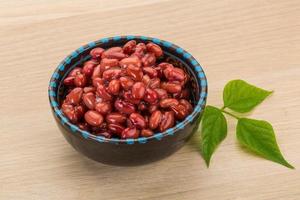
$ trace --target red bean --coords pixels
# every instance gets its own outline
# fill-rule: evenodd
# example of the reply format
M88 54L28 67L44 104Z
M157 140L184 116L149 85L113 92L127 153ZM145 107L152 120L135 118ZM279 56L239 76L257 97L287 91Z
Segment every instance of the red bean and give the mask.
M100 126L102 124L103 120L103 116L99 113L95 111L91 110L90 110L86 112L84 116L85 119L88 124L92 126Z
M159 88L155 88L157 89L153 89L157 92L159 99L163 99L168 98L168 94L166 90Z
M90 52L91 57L94 59L99 59L104 51L104 49L99 47L92 49Z
M98 78L96 77L101 78L101 66L99 65L97 65L94 69L92 76L93 79Z
M130 54L134 52L136 45L136 41L135 40L131 40L127 42L123 47L123 52L127 54Z
M188 113L191 113L193 110L193 106L189 103L191 102L186 101L188 100L182 99L178 102L181 104L186 108Z
M109 124L108 126L108 130L113 133L118 135L122 135L121 134L124 130L125 128L122 126L118 124Z
M136 46L135 50L133 54L133 55L137 56L141 59L145 54L146 50L146 45L143 43L138 43Z
M131 90L132 96L135 99L142 99L144 97L146 89L145 85L141 82L136 82L133 86Z
M150 105L148 111L150 112L148 113L152 113L157 110L158 110L158 105Z
M140 68L133 65L129 65L126 69L126 71L127 75L133 79L133 80L137 81L141 81L143 76L143 73L141 69Z
M72 123L77 123L78 119L77 115L73 106L69 104L64 103L62 106L62 111L66 116Z
M158 67L159 67L163 70L165 70L167 68L173 68L175 67L171 64L166 62L163 62L159 64Z
M94 93L96 90L96 88L91 86L87 87L84 87L83 89L84 93L89 93L90 92Z
M146 89L146 93L143 99L145 99L143 100L151 104L155 104L158 100L158 95L155 90L148 88Z
M139 104L140 103L140 99L137 99L133 98L132 93L131 91L127 91L123 93L124 101L125 99L128 103L129 102L133 104Z
M75 88L66 96L66 100L72 104L74 105L78 105L81 101L81 100L83 93L83 89L79 87L76 88Z
M127 77L120 77L120 83L122 87L124 90L128 90L133 86L134 82L131 78Z
M112 134L108 132L104 131L105 132L99 132L95 134L98 136L102 136L109 139L110 138L112 137Z
M82 73L88 77L92 76L95 66L93 63L87 63L83 66Z
M128 138L134 139L139 137L139 133L140 131L135 128L126 128L121 134L121 138L124 139L130 139Z
M154 134L152 130L148 129L143 129L141 132L141 136L144 137L149 137L154 135L152 134Z
M161 84L161 88L166 90L167 92L172 93L177 93L181 92L182 88L181 85L174 83L169 82L165 83L165 82Z
M102 78L96 77L97 78L93 78L92 83L94 87L98 87L99 85L103 85L104 84L104 80Z
M158 78L154 78L150 80L149 84L149 88L154 89L158 89L160 86L160 79Z
M107 58L111 59L115 59L120 60L126 57L126 56L123 52L109 51L110 52L106 51L102 54L102 59Z
M163 132L168 129L174 126L175 121L174 116L174 112L172 111L168 111L164 113L161 121L159 127L159 131L162 132Z
M109 85L108 86L108 92L109 92L114 95L118 95L120 90L120 81L115 79L115 80L110 81Z
M179 101L177 99L171 98L168 98L160 100L160 104L159 102L160 107L165 108L172 107L170 106L175 106L179 104Z
M134 113L130 114L129 118L133 125L140 129L142 129L146 127L147 125L143 116L138 113Z
M120 77L122 70L119 68L110 68L103 72L103 79L106 80L118 79Z
M69 86L73 86L74 85L74 81L75 77L73 76L69 76L65 78L63 83L65 84L63 85Z
M126 114L130 114L134 112L135 112L135 106L132 104L128 102L123 101L119 99L115 101L114 105L116 109L117 110L122 113Z
M150 78L147 74L143 76L142 81L146 87L147 86L148 86L150 82L151 79Z
M101 60L100 65L100 74L102 75L104 71L110 68L117 67L119 67L119 61L116 59L111 59L105 58Z
M108 93L103 85L98 85L97 90L97 92L98 96L105 100L109 101L112 100L112 96Z
M76 87L84 87L87 83L87 79L85 75L83 74L78 74L75 76L74 83Z
M188 111L186 107L181 104L179 104L175 106L171 106L172 112L173 110L176 118L177 119L181 120L183 119L188 115Z
M90 92L83 95L83 101L86 106L87 107L92 110L95 108L96 98L94 94L95 93Z
M147 55L146 53L142 59L141 58L143 65L144 66L151 66L155 64L156 60L156 58L154 54L152 53L147 53Z
M144 73L148 75L149 75L150 78L154 78L157 77L157 73L158 74L156 70L152 67L144 67L143 70Z
M126 116L123 115L119 113L111 113L106 116L106 121L107 123L118 124L123 124L126 120Z
M165 77L169 80L172 80L170 81L174 80L179 81L181 82L185 80L185 73L182 69L178 68L168 68L164 70Z
M112 110L112 106L110 102L100 102L95 105L95 110L101 114L105 115L111 112Z
M151 42L149 42L146 46L148 51L152 53L155 53L153 54L157 57L159 57L163 55L163 51L162 51L161 47Z
M68 77L69 76L70 77L74 77L78 74L82 73L82 68L76 67L69 73Z
M154 111L151 115L149 121L149 128L153 130L157 128L159 125L162 119L162 115L161 111L157 110L158 111Z
M90 128L89 124L85 122L80 122L82 123L78 123L78 127L82 130L88 131Z
M120 61L120 65L122 68L126 68L130 65L134 65L136 67L141 67L141 63L140 59L136 56L132 56L132 57L125 58Z

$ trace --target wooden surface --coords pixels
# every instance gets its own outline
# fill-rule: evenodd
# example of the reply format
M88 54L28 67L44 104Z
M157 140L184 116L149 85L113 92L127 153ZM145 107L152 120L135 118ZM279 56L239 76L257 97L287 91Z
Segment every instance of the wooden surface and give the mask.
M197 1L166 0L142 1L138 0L98 1L69 0L63 1L12 0L0 2L0 194L0 200L33 199L108 199L112 200L145 199L202 199L273 200L277 199L294 200L300 199L300 16L300 0L277 1L273 0L263 1L259 0L247 1L232 0L210 1L201 0ZM221 105L222 89L226 82L232 79L240 78L267 89L275 90L274 95L268 99L253 112L252 117L268 120L272 123L277 134L278 142L287 160L297 168L292 170L249 154L239 147L235 138L235 121L229 118L229 131L228 136L218 149L212 160L210 168L207 169L199 153L198 142L200 136L195 136L185 147L167 159L148 165L136 167L119 167L103 165L85 158L79 154L66 142L56 126L48 104L47 90L49 78L60 61L69 53L83 44L103 37L130 34L152 36L171 41L187 50L198 59L205 69L209 84L208 104Z

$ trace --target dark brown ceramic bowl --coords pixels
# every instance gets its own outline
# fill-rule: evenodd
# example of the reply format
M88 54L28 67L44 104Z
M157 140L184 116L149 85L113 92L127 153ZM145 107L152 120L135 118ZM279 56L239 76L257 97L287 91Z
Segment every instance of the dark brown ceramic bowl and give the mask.
M119 165L135 165L148 163L157 160L161 159L171 154L183 146L196 130L203 112L206 103L207 91L207 81L202 68L198 62L187 52L181 48L169 42L154 38L142 36L115 36L117 37L106 38L90 43L79 48L64 59L59 65L53 74L51 78L48 91L51 108L55 119L59 128L68 142L78 151L84 155L96 161L108 164ZM146 138L142 137L135 139L120 139L114 138L108 139L101 136L96 136L86 131L80 129L69 121L60 110L60 105L66 91L62 83L66 75L76 66L84 62L90 58L89 51L96 47L108 48L114 46L120 46L133 39L137 41L146 43L151 41L161 46L164 52L164 58L173 63L177 66L183 68L189 76L190 81L191 97L193 100L194 111L183 121L162 133L157 133L150 137Z

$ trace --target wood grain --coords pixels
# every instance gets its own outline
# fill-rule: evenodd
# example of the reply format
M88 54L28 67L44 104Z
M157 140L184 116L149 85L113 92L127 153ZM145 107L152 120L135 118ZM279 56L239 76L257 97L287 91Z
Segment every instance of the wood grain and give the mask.
M271 0L263 1L257 0L249 1L227 0L214 1L194 0L187 1L173 0L158 1L122 0L115 1L95 0L88 1L78 0L54 1L12 0L0 2L0 106L0 199L6 200L15 199L106 199L114 200L141 199L196 199L277 200L281 199L290 200L300 199L300 125L300 2L296 0L279 1ZM149 165L134 167L120 167L103 165L87 159L80 155L67 144L56 126L48 105L47 88L50 76L60 61L69 53L83 44L104 37L131 34L153 36L173 42L186 49L198 59L204 67L209 83L209 91L208 104L221 105L222 89L226 82L232 79L240 78L267 89L275 90L274 94L254 111L251 116L256 118L268 120L272 123L277 134L278 141L284 155L297 169L291 170L249 154L241 149L237 143L234 135L236 122L229 118L230 123L228 137L220 146L212 159L211 165L208 170L199 153L198 142L200 136L195 136L185 147L167 159Z

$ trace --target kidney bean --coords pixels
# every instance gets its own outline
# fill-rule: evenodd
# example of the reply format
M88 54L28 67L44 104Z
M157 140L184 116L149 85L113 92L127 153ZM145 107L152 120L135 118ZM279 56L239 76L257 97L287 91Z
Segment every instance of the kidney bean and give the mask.
M104 49L99 47L92 49L90 52L91 57L94 59L99 59L104 51Z
M176 119L181 120L183 119L188 115L188 111L186 107L181 104L179 104L175 106L171 106L171 110L174 111L174 112Z
M81 101L81 100L83 93L83 89L79 87L74 88L66 97L66 100L72 104L74 105L78 105Z
M155 64L156 60L156 58L154 54L152 53L146 53L142 59L141 60L143 64L143 66L151 66Z
M174 116L174 112L172 111L168 111L164 113L161 121L159 127L159 131L162 132L163 132L168 129L174 126L175 121Z
M120 90L120 81L115 79L115 80L110 81L109 85L108 86L108 92L109 92L114 95L118 95Z
M126 72L128 76L130 76L133 80L137 81L141 81L143 76L143 73L141 69L140 68L133 65L128 65L127 69L126 67Z
M164 82L162 83L161 84L161 88L166 90L167 92L172 93L177 93L181 92L182 88L180 84L168 82Z
M87 83L87 79L85 75L83 74L78 74L75 76L74 83L76 87L84 87Z
M130 65L134 65L135 67L139 67L140 69L142 62L141 64L141 60L136 56L130 56L132 57L125 58L120 61L120 65L122 68L126 68Z
M124 90L128 90L133 86L134 82L131 78L127 77L120 77L120 83L122 87Z
M94 67L99 64L98 60L97 59L93 59L92 57L92 59L85 62L84 65L86 65L93 64L94 66Z
M159 64L158 63L158 67L159 67L163 70L167 69L168 68L174 68L174 67L171 63L163 62Z
M163 70L160 68L162 67L156 66L153 68L155 69L157 73L157 77L160 78L164 77L163 76Z
M115 59L120 60L126 57L126 56L123 52L111 51L107 50L103 52L101 57L103 58L101 59L107 58L111 59Z
M161 112L162 111L157 110L155 111L151 114L151 115L149 119L149 128L153 130L155 130L159 125L161 121L163 116Z
M103 79L106 80L118 79L120 77L122 70L119 68L110 68L103 72Z
M90 77L93 75L93 70L94 72L95 65L91 63L85 63L85 65L83 67L82 72L85 76Z
M186 88L184 89L180 92L178 93L174 93L173 96L174 98L179 99L189 99L190 95L190 93L188 89Z
M192 112L193 111L193 107L190 103L190 101L189 103L186 99L182 99L178 102L181 104L187 109L188 114Z
M172 80L180 81L180 82L184 81L186 77L185 78L185 73L182 69L178 68L168 68L164 70L165 77L169 80L173 81Z
M143 82L145 86L149 86L147 85L149 84L151 79L150 78L148 75L144 75L142 79L142 83Z
M108 93L103 85L98 85L97 90L97 92L98 96L105 100L109 101L112 100L112 96Z
M145 67L144 66L143 71L145 74L149 75L150 78L153 78L157 77L157 71L152 67Z
M134 55L140 58L140 59L145 55L146 49L146 45L143 43L138 43L136 46L135 50L133 54Z
M123 96L126 101L131 103L134 104L139 104L140 103L140 99L137 99L133 98L132 93L131 91L127 91L125 92L124 92Z
M142 137L149 137L153 135L154 134L152 130L148 129L142 129L141 134Z
M158 95L155 90L148 88L146 89L146 93L143 99L145 99L143 100L151 104L155 104L158 100Z
M100 74L102 75L104 71L110 68L119 67L119 61L116 59L111 59L105 58L101 60L100 65Z
M159 57L163 55L163 51L162 51L161 47L151 42L149 42L146 46L148 51L152 53L157 57Z
M95 110L101 114L105 115L111 112L112 110L112 106L110 102L100 102L95 105Z
M69 86L73 86L74 85L74 81L75 77L73 76L69 76L65 78L63 82L65 84L63 85Z
M117 99L114 104L114 106L116 109L117 110L122 113L126 114L130 114L134 112L135 112L135 108L134 104L128 103L130 102L123 101L119 99Z
M103 116L99 113L95 111L91 110L90 110L86 112L84 116L85 121L90 125L93 126L100 126L102 124L103 120Z
M72 106L68 108L67 109L65 105L63 108L62 106L62 111L66 116L72 123L77 123L78 119L77 113L75 111L74 107Z
M172 107L170 106L175 106L179 104L179 101L177 99L171 98L167 98L165 99L161 99L159 103L160 107L165 108Z
M147 125L143 116L138 113L134 113L130 114L129 118L133 125L138 128L141 129L145 128Z
M124 130L125 128L122 126L118 124L109 124L108 126L108 130L112 133L119 135L121 135L121 134Z
M99 78L101 78L101 66L99 65L97 65L94 69L92 76L92 79Z
M83 102L86 106L88 108L92 110L95 108L96 98L94 94L95 93L90 92L88 93L83 94Z
M154 89L158 89L160 86L160 79L158 78L155 78L151 79L148 86L150 87L148 88Z
M123 124L126 120L126 116L123 115L119 113L110 113L106 115L106 122L112 124Z
M163 99L168 98L168 95L166 90L159 88L157 88L153 89L157 92L159 99Z
M158 105L150 105L148 111L150 112L148 113L152 113L157 110L158 110Z
M133 98L137 99L141 99L143 98L145 94L146 88L144 84L145 83L140 82L136 82L133 86L131 90L132 96Z
M134 127L132 128L128 128L124 129L124 130L121 134L121 138L123 139L127 139L129 138L134 139L139 137L139 133L140 131Z
M103 85L104 84L104 80L101 78L97 77L93 79L92 78L92 82L93 86L97 88L99 85Z
M75 106L75 112L77 116L78 119L82 118L85 112L85 110L83 106L81 105L77 105L79 106Z
M130 54L134 52L136 45L136 41L135 40L131 40L127 42L123 47L123 52L127 54Z
M96 90L96 88L91 86L87 86L89 87L84 87L83 89L84 93L89 93L90 92L94 93Z
M70 77L74 77L78 74L81 74L82 72L82 68L76 67L72 70L71 71L68 76Z

